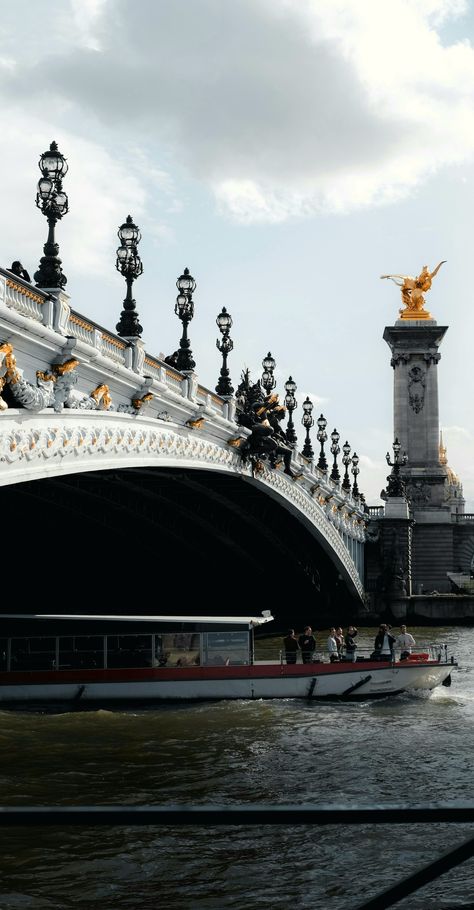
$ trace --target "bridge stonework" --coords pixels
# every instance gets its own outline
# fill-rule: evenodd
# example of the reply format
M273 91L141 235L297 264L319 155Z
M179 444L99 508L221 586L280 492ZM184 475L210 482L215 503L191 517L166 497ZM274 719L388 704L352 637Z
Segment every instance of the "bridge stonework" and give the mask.
M351 592L359 601L363 599L364 547L367 518L363 505L310 460L294 451L292 463L293 479L277 469L261 463L258 473L242 460L237 447L239 439L249 436L249 431L235 423L235 398L223 398L200 384L194 372L183 373L146 352L142 339L122 339L70 308L69 298L63 291L45 292L6 270L0 268L0 485L4 486L72 474L138 467L195 469L239 475L245 483L254 484L299 520L327 553Z

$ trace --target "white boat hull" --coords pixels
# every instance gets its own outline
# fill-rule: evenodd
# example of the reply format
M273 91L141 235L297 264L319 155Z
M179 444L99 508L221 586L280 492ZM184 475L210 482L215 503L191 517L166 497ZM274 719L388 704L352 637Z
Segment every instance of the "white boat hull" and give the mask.
M233 699L308 698L370 698L387 696L407 690L431 690L443 683L451 673L454 665L431 662L423 664L403 662L393 665L368 662L367 663L332 665L322 664L290 666L278 665L221 668L219 672L208 673L196 669L191 673L169 673L165 670L128 672L126 679L105 679L107 671L90 671L83 674L76 673L70 681L61 673L34 674L37 678L16 683L12 678L0 684L0 706L27 704L67 703L79 706L120 703L146 704L163 700L210 700Z

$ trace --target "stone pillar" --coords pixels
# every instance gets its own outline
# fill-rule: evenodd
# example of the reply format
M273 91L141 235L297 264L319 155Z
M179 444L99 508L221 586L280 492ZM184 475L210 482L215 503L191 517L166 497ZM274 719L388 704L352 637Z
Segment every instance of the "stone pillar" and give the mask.
M429 510L438 510L445 501L446 466L440 463L439 446L439 417L437 367L440 357L438 349L448 328L438 326L435 320L400 320L393 326L385 327L384 338L392 352L391 364L394 369L394 438L398 438L402 448L408 457L408 462L401 472L407 483L407 490L410 500Z

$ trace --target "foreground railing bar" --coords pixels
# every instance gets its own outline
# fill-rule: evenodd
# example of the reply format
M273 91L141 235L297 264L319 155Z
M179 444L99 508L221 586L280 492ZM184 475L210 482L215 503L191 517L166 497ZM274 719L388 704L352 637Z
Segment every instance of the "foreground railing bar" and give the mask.
M344 808L284 805L276 807L270 806L243 806L233 807L211 806L31 806L0 807L0 826L87 825L93 826L106 825L144 826L149 825L174 826L281 825L315 825L406 824L474 823L474 803L462 806L429 806L409 807Z
M438 857L434 861L378 895L357 905L353 910L385 910L416 891L425 885L435 880L448 871L474 856L474 837L450 852Z

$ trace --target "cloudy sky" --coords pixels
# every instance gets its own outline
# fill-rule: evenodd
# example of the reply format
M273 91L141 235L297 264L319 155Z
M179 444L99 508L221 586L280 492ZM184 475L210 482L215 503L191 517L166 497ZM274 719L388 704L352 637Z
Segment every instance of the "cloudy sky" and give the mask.
M54 138L70 164L65 182L71 208L57 234L72 307L114 330L124 294L124 282L114 268L118 226L130 212L141 227L144 273L134 287L148 353L169 353L176 348L181 328L173 312L177 277L187 265L197 281L195 317L190 331L200 382L213 388L219 372L215 317L224 304L232 314L235 347L230 360L234 381L246 365L259 376L262 358L270 349L276 360L279 389L291 373L297 383L300 403L306 395L361 456L360 486L375 505L387 473L383 458L392 441L392 374L389 351L382 339L384 326L396 320L400 303L398 288L378 277L387 272L413 273L447 259L428 296L429 308L440 324L449 325L439 367L441 420L450 463L463 479L468 509L474 512L474 438L472 349L474 330L472 275L474 151L474 8L469 0L136 0L50 0L47 11L35 0L0 0L1 195L0 260L5 267L18 258L34 273L46 238L46 222L34 204L39 156Z

